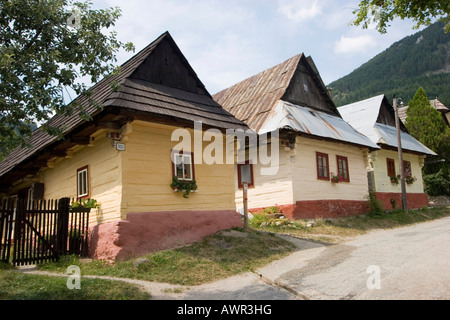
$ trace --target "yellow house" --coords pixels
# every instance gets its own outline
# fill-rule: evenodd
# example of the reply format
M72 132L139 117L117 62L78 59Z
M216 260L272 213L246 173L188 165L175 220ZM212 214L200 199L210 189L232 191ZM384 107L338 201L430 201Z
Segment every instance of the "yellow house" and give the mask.
M386 210L402 207L401 187L398 176L400 175L397 136L395 121L395 115L393 107L384 95L379 95L368 99L339 107L342 117L358 130L380 146L380 150L373 151L369 155L369 181L370 190L374 192L377 199L381 201ZM412 137L400 119L401 139L404 172L406 179L406 187L408 208L420 208L428 206L428 198L424 191L422 175L422 169L425 157L436 155L434 152Z
M95 199L101 204L100 208L91 211L90 220L91 232L90 253L93 257L107 260L124 259L151 251L188 243L220 230L242 225L241 215L235 210L234 183L234 165L224 162L211 165L201 161L203 153L208 146L208 139L203 139L208 129L213 128L223 132L227 129L248 129L246 125L232 116L213 100L168 32L166 32L120 67L121 73L102 80L91 88L92 98L103 105L101 109L91 105L83 95L75 99L77 103L85 107L92 117L92 121L84 121L76 114L69 116L57 115L50 121L50 125L65 125L64 139L60 140L37 129L30 140L31 147L16 149L0 165L0 185L3 196L32 199L88 198ZM195 189L188 195L174 185L177 181ZM192 137L199 137L194 147L194 138L182 142L179 132ZM196 123L201 125L200 131L196 130Z
M367 209L367 197L368 193L367 170L369 163L369 151L380 149L377 145L353 128L342 119L327 90L323 83L312 59L300 53L282 63L240 82L212 97L228 111L244 122L258 134L259 141L257 150L250 145L245 161L238 163L235 177L236 203L238 209L243 207L243 181L248 183L248 207L253 213L275 205L285 216L291 219L326 217L338 217L348 215L364 214ZM271 163L259 159L260 154L272 156Z

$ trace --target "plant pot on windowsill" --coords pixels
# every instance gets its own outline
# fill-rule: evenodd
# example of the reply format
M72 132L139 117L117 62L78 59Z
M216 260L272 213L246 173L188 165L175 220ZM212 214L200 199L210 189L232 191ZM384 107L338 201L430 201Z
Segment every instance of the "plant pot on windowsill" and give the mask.
M391 176L390 179L391 183L397 185L399 184L399 177L395 176Z
M417 182L417 178L415 177L406 177L405 180L407 184L413 184L416 180Z
M72 212L81 212L79 213L83 212L88 213L90 212L92 208L87 208L83 207L79 206L81 207L71 207L70 210Z
M331 173L331 177L330 181L333 183L338 183L343 181L342 177L338 175L335 175L332 171Z
M174 177L172 182L170 186L174 192L184 192L183 197L188 199L191 192L196 192L197 188L198 188L195 180L189 181L181 181L176 177Z
M88 213L90 212L92 208L100 208L100 203L96 202L98 201L94 199L83 199L80 201L76 201L72 203L70 207L70 211L75 212L84 212Z

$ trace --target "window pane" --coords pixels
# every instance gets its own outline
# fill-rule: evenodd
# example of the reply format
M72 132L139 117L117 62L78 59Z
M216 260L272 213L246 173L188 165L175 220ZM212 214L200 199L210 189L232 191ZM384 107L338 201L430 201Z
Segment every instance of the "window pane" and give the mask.
M320 156L319 157L319 175L323 177L327 177L328 176L327 169L327 161L326 157Z
M341 177L345 180L349 179L348 178L347 164L347 160L344 158L338 158L338 172Z
M88 195L88 173L86 168L85 170L79 171L78 174L78 197L82 197Z
M411 163L409 161L405 161L404 163L404 167L405 175L406 177L410 177L412 176L411 167Z
M185 155L183 156L184 168L184 179L187 180L192 180L192 171L191 156L187 155Z
M175 157L175 176L180 179L184 179L183 169L183 159L182 155L176 154Z
M194 178L193 173L192 156L189 154L183 154L175 153L174 156L174 162L175 160L174 169L174 176L181 180L193 180Z

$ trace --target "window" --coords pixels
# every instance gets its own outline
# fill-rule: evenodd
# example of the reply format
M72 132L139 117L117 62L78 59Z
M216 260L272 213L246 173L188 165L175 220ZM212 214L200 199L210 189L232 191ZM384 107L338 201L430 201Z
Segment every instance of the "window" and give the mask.
M349 176L348 159L347 157L339 156L337 156L337 159L338 173L341 178L341 181L346 182L350 182Z
M33 198L34 191L33 188L29 188L28 190L27 201L27 210L29 210L33 209L34 196Z
M77 170L77 198L88 198L89 196L89 191L88 170L88 165Z
M180 180L191 181L195 179L194 177L193 158L193 153L188 152L176 151L172 151L173 174L173 176L178 178Z
M239 164L237 165L238 173L238 186L239 188L243 188L243 183L247 183L248 187L252 187L254 186L253 175L253 165L248 161L244 164Z
M405 177L412 177L411 164L409 161L403 161L403 165L404 173Z
M396 176L395 162L394 159L387 158L387 175L390 177Z
M328 156L329 155L317 152L316 151L317 169L317 178L320 179L325 180L329 180L329 171Z

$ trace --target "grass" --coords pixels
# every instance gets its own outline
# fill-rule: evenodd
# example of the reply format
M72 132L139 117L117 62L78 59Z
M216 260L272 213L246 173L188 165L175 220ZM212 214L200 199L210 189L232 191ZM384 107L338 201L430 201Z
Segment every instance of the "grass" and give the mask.
M446 216L450 216L450 208L426 208L418 210L409 210L407 214L402 210L396 210L388 212L383 212L362 216L353 216L336 219L318 219L311 221L298 221L288 222L282 219L274 219L264 214L256 215L250 222L251 227L258 230L279 233L288 234L306 239L317 240L333 243L338 243L344 241L350 237L358 236L376 229L386 229L399 227L441 218ZM280 221L284 222L277 225L276 221ZM306 226L311 222L313 226Z
M96 260L89 262L83 262L72 256L62 259L58 262L40 265L40 269L55 272L64 272L68 266L74 264L80 266L81 273L87 275L96 275L129 278L183 285L197 285L221 279L238 274L254 270L282 257L294 251L295 247L289 242L269 233L239 229L233 231L230 236L222 232L207 237L200 241L190 245L175 249L149 254L139 258L148 258L148 262L136 266L132 260L110 264Z
M80 283L80 289L68 289L67 285L68 277L61 277L34 275L18 272L4 268L0 270L0 300L146 300L150 299L150 295L146 292L142 291L139 287L124 282L85 278Z

